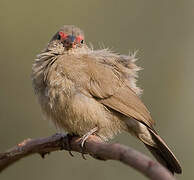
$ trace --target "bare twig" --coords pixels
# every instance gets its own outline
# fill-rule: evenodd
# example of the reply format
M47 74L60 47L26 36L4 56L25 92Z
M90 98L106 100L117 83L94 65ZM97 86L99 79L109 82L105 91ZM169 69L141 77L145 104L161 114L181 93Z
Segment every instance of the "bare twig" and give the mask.
M100 160L117 160L121 162L134 168L142 173L146 176L153 180L176 180L169 171L161 165L139 152L133 149L117 143L112 144L108 144L100 141L99 137L94 136L90 136L87 140L85 144L85 152L80 147L80 138L75 137L70 140L71 150L82 153L88 153L93 157ZM69 150L68 141L68 136L64 136L63 134L56 134L50 137L35 139L28 139L19 144L15 147L11 149L4 153L0 153L0 172L13 163L22 158L31 154L38 153L44 157L45 154L55 151L59 150L63 147L65 150Z

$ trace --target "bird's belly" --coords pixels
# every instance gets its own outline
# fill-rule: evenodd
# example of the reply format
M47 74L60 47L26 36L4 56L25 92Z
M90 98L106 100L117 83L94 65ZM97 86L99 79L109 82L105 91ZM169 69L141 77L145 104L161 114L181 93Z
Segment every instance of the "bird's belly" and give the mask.
M93 98L91 98L79 93L78 93L70 97L66 97L62 95L55 95L55 98L51 98L47 104L42 106L43 110L47 116L52 120L57 127L63 129L69 133L73 133L82 136L88 132L95 127L99 128L96 134L105 140L111 139L115 135L121 131L126 129L126 125L119 115L115 112L109 110L102 104L97 101Z

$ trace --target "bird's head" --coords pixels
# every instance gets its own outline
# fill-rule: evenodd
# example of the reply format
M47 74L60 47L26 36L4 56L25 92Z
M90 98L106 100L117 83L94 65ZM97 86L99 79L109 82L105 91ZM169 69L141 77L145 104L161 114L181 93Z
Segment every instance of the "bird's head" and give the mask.
M76 48L82 47L84 44L84 34L82 30L72 25L64 25L53 37L49 43L48 45L49 49L57 48L58 47L63 47L65 52L66 51Z

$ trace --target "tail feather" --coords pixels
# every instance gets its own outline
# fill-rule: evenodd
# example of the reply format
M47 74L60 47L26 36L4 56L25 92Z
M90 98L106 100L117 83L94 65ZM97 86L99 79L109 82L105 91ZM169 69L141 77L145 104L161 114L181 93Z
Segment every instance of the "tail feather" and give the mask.
M181 167L178 161L175 156L162 139L156 132L149 128L148 129L151 135L153 140L156 144L156 146L154 147L149 145L144 142L145 145L148 149L159 162L172 172L172 174L177 173L181 173L182 171Z

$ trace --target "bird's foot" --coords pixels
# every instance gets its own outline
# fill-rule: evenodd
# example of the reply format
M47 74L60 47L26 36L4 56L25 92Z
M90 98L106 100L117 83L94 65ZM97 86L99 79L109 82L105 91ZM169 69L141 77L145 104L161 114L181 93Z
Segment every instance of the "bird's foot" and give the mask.
M67 149L69 153L73 158L74 156L71 151L72 150L71 143L72 138L76 136L77 135L71 134L66 134L63 139L62 143L61 150L66 149Z
M86 141L90 135L92 135L96 132L98 131L98 127L94 127L96 128L91 129L89 132L82 136L81 141L80 148L81 146L82 151L82 155L83 159L87 160L86 159L84 155L85 146L84 148L84 146Z

